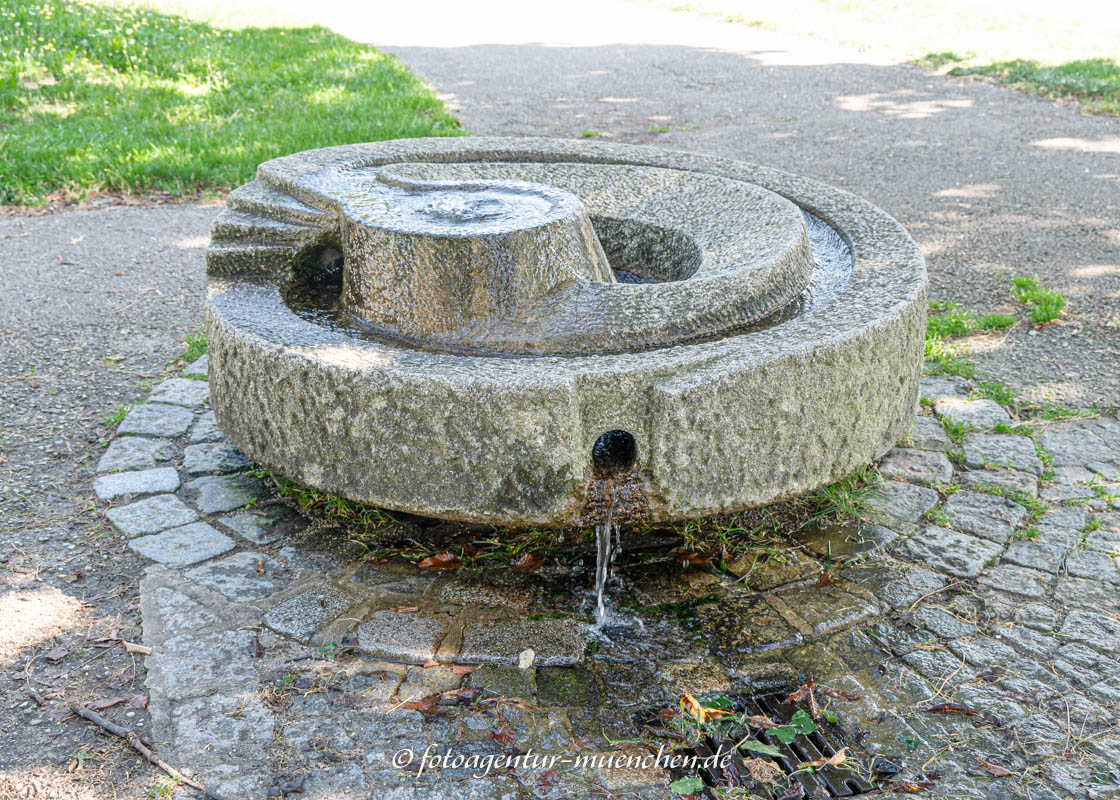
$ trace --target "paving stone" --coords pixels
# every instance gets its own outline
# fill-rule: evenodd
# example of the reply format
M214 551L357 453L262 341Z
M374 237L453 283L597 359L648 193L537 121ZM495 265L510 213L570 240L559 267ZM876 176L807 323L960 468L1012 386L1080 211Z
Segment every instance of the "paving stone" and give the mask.
M980 584L1027 597L1040 598L1045 596L1047 587L1052 575L1036 570L1008 564L1001 564L979 579Z
M1053 466L1053 482L1059 484L1068 485L1092 482L1095 477L1094 473L1085 467L1077 465Z
M1037 713L1020 722L1017 726L1017 739L1033 754L1056 754L1063 751L1068 743L1068 736L1065 730L1042 713Z
M497 696L530 700L534 694L534 670L522 670L516 667L497 665L483 665L467 676L467 682L470 687L486 688ZM540 670L541 674L563 669L558 667ZM551 704L541 700L542 706Z
M204 354L193 362L189 362L183 367L182 374L186 376L200 375L204 377L208 377L208 356Z
M482 572L459 572L451 576L448 581L439 591L439 599L442 603L526 609L541 589L541 580L533 574L506 570L487 570Z
M844 591L838 587L832 585L821 587L802 587L773 594L816 634L820 635L863 623L878 615L880 610L876 603Z
M933 417L923 416L916 416L914 420L910 431L906 438L910 446L922 450L944 452L951 442L942 425Z
M193 443L197 442L220 441L226 441L225 437L221 430L217 425L213 411L208 411L201 414L190 429L190 433L189 440Z
M912 615L913 624L924 627L938 636L947 639L958 638L971 635L977 632L976 626L957 617L943 609L930 606L925 606L915 611Z
M359 651L371 656L422 664L435 655L436 649L446 627L447 618L422 616L414 612L377 611L368 616L357 630L357 646Z
M1073 685L1086 688L1104 679L1104 675L1093 669L1055 658L1049 665L1052 671Z
M1100 523L1100 529L1107 532L1120 533L1120 513L1106 513L1099 515L1098 519Z
M1026 508L1004 497L967 491L961 491L950 496L944 507L953 528L999 543L1006 542L1015 528L1024 520L1028 513Z
M1120 622L1112 617L1093 612L1078 610L1070 611L1059 633L1071 640L1086 642L1094 646L1113 651L1120 649Z
M163 381L154 388L149 398L149 403L160 403L191 407L203 405L208 399L209 395L208 382L181 378L170 378Z
M1117 533L1109 531L1099 530L1088 533L1085 537L1083 543L1086 548L1114 555L1120 555L1120 533Z
M1036 656L1051 653L1057 646L1058 642L1054 637L1045 635L1025 626L1016 625L1007 627L998 627L996 632L1000 639L1030 655Z
M948 642L947 646L952 652L969 664L983 668L1010 663L1020 657L1011 647L991 637L981 636L968 638L956 639Z
M820 558L831 558L833 562L848 561L880 550L898 538L899 533L883 526L866 523L847 523L833 524L816 523L805 526L794 534L795 538L802 542L810 553ZM755 573L758 565L754 565L749 582L751 588L760 591L790 582L775 583L771 580L759 580ZM807 563L803 560L796 563L804 579L820 573L820 565L816 562ZM752 558L741 560L745 562L754 562ZM735 572L729 563L728 572Z
M184 467L187 473L192 475L235 472L241 470L247 469L251 463L249 459L228 442L215 442L189 445L184 450Z
M1037 603L1031 603L1021 607L1015 614L1016 623L1030 627L1036 630L1049 632L1055 629L1059 620L1059 614L1052 607Z
M1028 707L1015 700L1008 692L992 686L978 686L965 684L958 688L953 700L967 707L983 711L994 716L1004 724L1013 725L1029 716L1031 711Z
M921 567L915 567L904 572L883 570L879 568L869 568L881 574L874 575L875 579L866 582L866 588L870 589L875 597L891 606L894 610L906 610L922 597L946 585L948 581L944 576ZM850 576L851 570L846 570L841 576L851 581L855 576Z
M133 434L162 437L177 437L186 432L193 421L193 414L185 408L163 404L143 404L135 407L128 413L117 429L118 434Z
M686 663L661 663L658 668L659 677L674 694L682 695L687 692L695 694L729 694L735 689L735 683L724 668L718 664L707 661ZM818 670L810 674L823 676L824 668L823 659L815 658L812 665ZM542 677L548 670L538 671L537 681L539 698ZM836 659L831 660L845 672L849 669ZM572 698L575 702L569 702L564 705L579 705L578 698ZM804 652L806 648L797 648L794 652L799 653ZM815 648L822 652L824 648Z
M138 537L129 541L129 548L140 555L171 568L181 568L208 559L226 552L234 547L234 541L203 522L195 522L152 535Z
M1120 584L1120 560L1104 553L1088 550L1075 550L1070 552L1066 560L1066 570L1071 576L1113 584Z
M728 572L735 575L745 575L747 586L757 591L765 591L810 578L818 577L821 571L820 562L797 551L782 552L764 560L757 560L752 556L733 560L726 563ZM696 600L714 595L719 582L711 583L696 583L685 587L673 588L671 579L669 585L662 585L655 594L633 581L624 571L623 583L630 587L635 598L641 605L649 607ZM842 560L863 545L862 538L857 541L853 536L851 541L839 540L837 559ZM822 526L811 525L804 531L806 536L830 535L822 531ZM838 541L842 535L838 529L843 527L845 533L858 531L858 527L844 526L827 526L831 531L835 531Z
M1103 664L1109 664L1113 663L1108 657L1084 643L1080 642L1065 644L1055 652L1055 657L1076 665L1092 669L1096 668Z
M187 491L197 497L196 505L203 514L211 514L235 510L245 506L265 494L265 488L261 480L252 475L238 474L239 475L206 476L194 479L186 485Z
M1061 719L1067 719L1077 725L1095 725L1108 722L1112 719L1109 713L1097 703L1089 699L1081 693L1075 692L1059 697L1051 698L1047 705L1052 715Z
M932 489L898 481L886 481L873 489L863 498L871 515L884 519L892 518L908 522L917 522L925 513L936 505L939 500L937 492Z
M166 587L158 587L153 593L156 604L160 625L165 635L199 631L219 623L219 618L205 607L182 592Z
M576 619L525 619L513 624L502 622L469 622L464 626L462 644L459 660L468 663L518 664L520 653L531 648L535 655L534 665L542 667L575 665L581 662L587 645L588 632L585 625Z
M125 495L136 495L174 492L179 486L178 472L170 466L151 469L107 474L99 477L94 481L93 488L98 498L104 501L112 500Z
M900 656L913 651L919 647L936 641L936 636L928 630L907 624L897 624L888 620L881 620L867 630L867 636L881 647L886 647L893 653ZM867 667L875 667L873 662Z
M1058 580L1053 594L1066 606L1098 611L1109 614L1120 614L1120 594L1113 585L1079 578L1067 578Z
M966 399L969 393L969 386L965 380L947 376L922 376L920 384L920 397L936 402L945 398Z
M198 519L198 514L173 495L163 494L136 501L124 506L115 507L106 510L105 515L121 532L130 537L145 534L151 534L190 523Z
M1084 508L1077 506L1067 506L1049 510L1039 520L1039 525L1054 527L1070 528L1080 532L1085 529L1088 519L1088 512Z
M1059 548L1065 551L1078 547L1085 535L1079 530L1071 528L1058 527L1042 524L1030 526L1034 530L1034 535L1031 540L1043 544Z
M98 462L97 472L141 469L155 467L157 461L166 461L175 453L170 439L152 439L135 436L121 436L114 439Z
M1044 467L1030 438L1013 434L994 434L972 433L965 436L963 444L966 466L975 469L986 468L991 466L1022 471L1041 476Z
M306 643L322 624L333 618L346 609L351 602L349 597L330 587L324 587L301 593L283 602L274 607L264 615L263 622L268 627L279 634L291 637Z
M262 752L273 738L274 718L251 691L237 692L224 691L210 696L194 698L172 705L170 716L170 736L177 764L189 765L196 770L206 765L228 763L236 759L236 754Z
M944 682L945 686L957 686L975 677L977 670L964 662L961 658L947 649L919 649L902 656L902 660L920 675L938 685Z
M269 544L305 528L307 524L306 520L293 510L285 506L274 505L217 518L219 522L244 538L258 545Z
M1002 556L1001 561L1019 566L1041 570L1053 574L1057 574L1066 552L1065 548L1030 540L1012 542Z
M1090 694L1106 702L1113 704L1120 703L1120 676L1113 676L1090 686L1088 690Z
M760 595L729 598L717 604L702 606L697 613L711 652L718 657L751 654L788 647L801 642L802 636Z
M1038 437L1039 443L1052 456L1054 465L1083 465L1090 461L1109 461L1114 455L1111 448L1103 441L1097 433L1069 424L1064 424L1044 431Z
M1086 469L1095 475L1099 475L1107 482L1113 482L1120 481L1120 464L1114 463L1108 463L1100 461L1091 461L1086 464Z
M226 630L212 633L187 632L167 638L155 651L163 692L169 700L176 701L255 684L256 673L250 661L249 646L254 634L248 630Z
M929 526L902 543L899 550L909 556L926 562L929 566L957 577L968 578L977 577L987 565L999 556L1002 548L992 542L945 528Z
M880 461L879 470L885 478L909 481L925 481L933 483L948 483L952 477L952 464L943 452L933 452L910 448L894 448Z
M288 582L282 566L265 554L249 551L243 551L225 558L209 562L187 571L185 576L197 584L217 592L234 602L245 603L265 597L278 591Z
M1037 498L1038 492L1038 478L1033 474L1011 470L981 470L966 471L961 478L961 484L967 488L982 489L1002 489L1009 493L1023 492Z
M312 758L328 749L346 749L353 741L335 721L327 719L302 719L291 722L284 726L281 733L296 750L302 753L304 758Z
M1000 424L1012 425L1012 417L997 403L989 399L968 400L956 398L944 398L936 402L934 409L936 415L940 418L948 418L956 422L978 429L990 429Z
M1040 497L1045 500L1056 503L1061 503L1072 500L1092 498L1096 496L1092 490L1083 486L1071 486L1055 484L1042 490Z

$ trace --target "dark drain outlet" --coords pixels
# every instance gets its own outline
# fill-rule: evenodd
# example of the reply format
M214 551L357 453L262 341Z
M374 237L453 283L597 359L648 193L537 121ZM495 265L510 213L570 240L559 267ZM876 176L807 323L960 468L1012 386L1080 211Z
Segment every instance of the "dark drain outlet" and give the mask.
M802 796L811 800L822 800L833 797L850 797L870 792L873 788L869 782L854 771L841 767L829 767L797 772L799 764L832 757L843 747L852 747L838 727L822 719L817 720L818 729L807 735L798 735L787 745L764 732L758 733L756 738L776 748L783 755L776 757L750 752L746 756L773 761L789 779L766 786L752 778L744 763L744 754L735 750L735 744L752 733L749 729L737 727L730 729L724 738L706 737L694 746L677 752L697 757L700 762L719 753L731 753L730 769L708 768L693 772L678 770L671 772L674 780L698 774L705 784L704 796L715 800L718 796L714 790L720 788L743 787L755 798L773 800L784 797ZM765 716L780 725L788 724L799 707L786 702L789 691L735 699L733 707L734 712ZM789 793L796 781L805 789L803 795Z

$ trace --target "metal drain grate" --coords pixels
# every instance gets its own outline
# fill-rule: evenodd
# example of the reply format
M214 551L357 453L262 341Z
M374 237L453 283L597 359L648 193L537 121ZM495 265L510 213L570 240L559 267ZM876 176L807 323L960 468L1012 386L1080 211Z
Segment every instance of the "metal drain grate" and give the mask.
M706 786L705 797L716 798L712 787L742 786L754 797L775 800L779 798L802 796L794 787L793 780L802 785L806 799L819 800L834 797L850 797L872 791L873 787L856 772L842 767L828 767L794 774L801 763L829 757L848 745L838 727L819 718L817 730L807 735L798 735L787 745L761 731L757 736L760 740L775 747L783 754L780 758L752 753L748 756L769 759L780 767L785 775L793 777L788 785L765 785L752 778L744 763L744 755L734 750L735 743L752 733L748 728L733 728L724 740L707 737L693 747L679 751L703 759L718 753L731 753L730 769L709 768L698 771ZM738 699L733 705L734 711L767 717L780 724L788 724L798 708L786 702L789 692L783 692ZM678 779L694 773L674 771L673 778Z

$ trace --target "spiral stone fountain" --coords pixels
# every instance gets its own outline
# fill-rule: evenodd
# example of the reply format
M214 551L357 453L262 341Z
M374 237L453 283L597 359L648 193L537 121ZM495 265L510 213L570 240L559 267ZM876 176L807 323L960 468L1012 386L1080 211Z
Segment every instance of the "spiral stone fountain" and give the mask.
M212 405L222 430L250 458L306 485L378 506L441 518L515 526L593 524L613 513L658 520L699 516L769 503L827 485L883 454L908 430L917 398L925 322L926 274L919 251L899 223L864 200L815 181L736 161L631 146L536 139L448 138L377 142L304 152L263 163L254 181L234 191L214 225L208 260L208 332Z

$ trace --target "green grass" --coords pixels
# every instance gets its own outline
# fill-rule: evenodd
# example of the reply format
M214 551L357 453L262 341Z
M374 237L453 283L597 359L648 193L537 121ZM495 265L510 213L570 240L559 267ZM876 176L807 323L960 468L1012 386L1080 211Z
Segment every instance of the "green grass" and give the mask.
M188 334L185 338L186 349L181 358L184 362L190 363L196 361L207 352L207 341L205 332L201 327L196 334Z
M102 414L102 421L106 427L110 427L118 425L125 417L132 408L131 404L127 405L121 405L112 411Z
M990 380L979 381L979 383L972 393L974 395L992 400L1003 405L1012 405L1015 401L1014 394L1002 381Z
M605 133L599 131L588 129L584 129L581 134L581 138L601 138L605 136Z
M426 86L393 57L349 40L322 27L224 27L138 6L120 7L49 1L36 3L0 1L0 204L38 204L48 196L80 197L93 192L135 193L156 190L179 194L232 187L251 178L258 163L291 152L339 144L392 138L458 134L458 124Z
M945 71L952 76L977 75L1052 99L1072 99L1081 101L1087 110L1115 114L1120 113L1120 62L1111 58L1078 59L1056 64L1044 64L1035 59L1021 58L976 64L974 58L960 56L950 52L929 55L918 61L918 65Z
M1066 304L1066 299L1060 291L1048 289L1042 287L1037 276L1031 275L1012 277L1012 283L1011 294L1014 299L1027 306L1031 320L1037 324L1044 324L1052 321L1058 317Z

